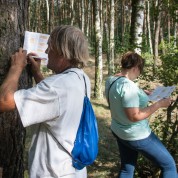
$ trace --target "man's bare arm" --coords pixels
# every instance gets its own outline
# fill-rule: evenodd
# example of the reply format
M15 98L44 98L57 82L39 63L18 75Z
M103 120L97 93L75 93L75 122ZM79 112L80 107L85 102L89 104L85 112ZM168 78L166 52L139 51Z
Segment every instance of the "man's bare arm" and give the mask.
M14 96L15 90L16 92L18 88L18 84L20 76L27 63L26 56L26 51L23 51L21 47L18 52L13 55L12 54L11 61L11 66L8 73L6 78L3 83L0 87L0 112L10 111L14 109L15 109L15 105Z

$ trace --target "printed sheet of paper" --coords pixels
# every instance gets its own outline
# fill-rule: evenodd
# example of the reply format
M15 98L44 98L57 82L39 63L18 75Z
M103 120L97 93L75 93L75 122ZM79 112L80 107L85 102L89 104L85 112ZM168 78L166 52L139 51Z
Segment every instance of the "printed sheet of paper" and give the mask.
M161 99L166 98L172 95L170 94L175 90L176 86L169 86L165 87L163 86L159 86L151 93L153 94L149 95L150 102L151 101L157 101Z
M45 34L33 32L25 31L25 37L24 42L23 49L27 50L27 53L33 52L36 53L39 57L45 59L43 60L42 61L42 66L43 64L45 65L47 64L48 56L45 52L45 50L46 50L48 46L47 44L49 36L48 34Z

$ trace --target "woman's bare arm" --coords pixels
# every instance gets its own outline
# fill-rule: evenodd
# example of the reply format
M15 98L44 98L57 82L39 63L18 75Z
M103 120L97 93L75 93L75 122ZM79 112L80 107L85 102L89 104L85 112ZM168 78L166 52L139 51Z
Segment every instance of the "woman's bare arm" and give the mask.
M160 108L164 108L168 107L171 103L172 100L170 98L166 98L166 99L159 100L159 101L145 108L126 108L124 109L127 116L129 120L133 121L131 122L136 122L142 120L143 120L148 117Z

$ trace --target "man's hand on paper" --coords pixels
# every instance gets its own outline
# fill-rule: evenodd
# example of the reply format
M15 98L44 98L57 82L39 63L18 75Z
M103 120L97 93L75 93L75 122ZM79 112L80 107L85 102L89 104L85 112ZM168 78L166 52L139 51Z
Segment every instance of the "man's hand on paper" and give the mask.
M30 53L27 55L28 63L29 65L30 63L31 67L32 74L37 73L41 72L40 71L41 60L36 53Z
M41 60L40 56L39 58L38 55L35 53L30 53L27 55L28 63L29 64L31 65L31 71L33 75L36 82L37 83L38 83L42 80L44 79L44 78L40 70Z

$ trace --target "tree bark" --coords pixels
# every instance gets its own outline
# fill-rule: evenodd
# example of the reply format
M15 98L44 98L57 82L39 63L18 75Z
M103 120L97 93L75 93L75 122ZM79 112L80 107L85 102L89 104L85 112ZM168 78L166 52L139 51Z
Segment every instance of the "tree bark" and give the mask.
M84 34L84 27L85 17L84 12L85 14L84 8L85 10L84 5L84 0L82 0L80 1L81 5L81 29Z
M177 23L178 25L177 21L178 17L177 19L178 14L178 10L175 11L176 18L174 24L174 45L175 49L177 45L177 39L178 31L178 27Z
M159 0L158 1L157 7L158 9L158 13L155 25L155 29L154 42L154 66L153 71L154 71L157 65L158 57L159 56L158 52L159 38L160 31L161 17L161 5Z
M114 74L115 70L114 69L114 50L115 46L114 37L114 19L115 15L114 4L114 0L111 0L110 3L111 10L110 15L110 20L111 18L110 25L110 34L109 49L109 58L108 69L108 73L109 75Z
M165 55L166 54L165 49L165 45L163 33L163 29L161 27L160 30L160 41L162 45L162 54Z
M144 17L145 1L143 0L132 0L132 15L131 20L130 37L131 35L130 42L131 48L135 50L136 52L141 53L142 38L143 28Z
M151 30L150 23L150 4L149 0L147 0L147 20L146 18L147 23L148 35L148 43L149 41L150 51L151 55L153 55L153 51L152 40Z
M74 25L75 12L74 5L74 0L71 0L70 6L71 12L70 11L71 19L71 25Z
M103 70L102 52L102 38L100 25L99 6L99 1L97 0L92 0L95 14L95 36L96 34L95 43L95 82L94 93L94 97L99 99L103 98L102 84L103 76L102 70Z
M91 37L90 36L89 34L91 33L89 33L91 30L90 26L91 24L91 18L92 20L91 15L92 17L91 12L91 0L88 0L88 3L87 10L88 8L87 13L87 20L86 33L87 38ZM88 38L88 40L89 40L89 39Z
M168 42L170 45L170 39L171 35L170 32L171 34L170 30L171 26L170 17L170 7L169 0L168 1L168 5L167 3L168 7L168 16L167 14L168 22L167 20L168 25L167 29L168 31Z
M122 21L121 26L121 41L122 45L124 45L124 41L125 27L125 0L122 0L121 11L121 23Z
M10 59L10 55L16 51L23 43L23 38L24 30L26 27L26 23L28 10L29 0L11 0L7 1L0 1L0 10L1 14L0 19L0 83L1 85L7 73L9 66ZM0 173L2 176L2 178L24 178L23 156L23 152L25 137L25 131L19 118L17 110L0 114ZM19 88L27 88L31 86L32 82L31 78L27 76L27 70L25 70L21 76L19 84Z

